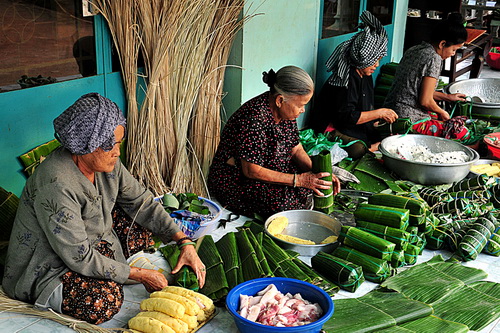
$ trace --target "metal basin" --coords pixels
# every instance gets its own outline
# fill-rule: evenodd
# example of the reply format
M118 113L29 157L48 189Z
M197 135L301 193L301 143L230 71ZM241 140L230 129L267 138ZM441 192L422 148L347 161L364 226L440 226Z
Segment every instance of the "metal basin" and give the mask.
M281 248L292 250L303 256L313 256L320 251L330 253L338 246L338 242L326 244L308 245L297 244L288 242L275 237L268 232L267 227L273 219L280 216L288 217L289 225L282 233L292 236L297 237L319 243L329 236L335 235L339 236L342 225L338 220L324 213L312 210L290 210L277 213L269 217L265 223L265 231Z
M470 170L471 165L475 163L479 158L479 154L475 151L457 142L442 138L424 135L414 134L396 135L388 137L382 140L378 150L382 153L382 158L386 166L400 177L419 184L428 185L449 184L461 180L467 176ZM439 164L419 162L403 159L391 153L392 148L398 146L402 143L402 139L406 144L426 146L432 153L450 152L453 151L461 151L465 152L469 159L467 162L450 164Z
M450 84L445 88L448 93L462 93L472 98L472 114L487 115L500 118L500 94L498 93L500 90L500 78L479 78L475 79L469 79L457 81ZM483 102L477 102L479 99ZM478 99L472 97L479 97Z

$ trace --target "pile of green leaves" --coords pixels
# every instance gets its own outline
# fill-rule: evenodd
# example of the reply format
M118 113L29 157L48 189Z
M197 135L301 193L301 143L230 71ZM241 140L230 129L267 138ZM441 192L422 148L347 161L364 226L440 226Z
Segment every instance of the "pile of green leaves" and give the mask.
M172 193L168 193L163 196L162 200L162 204L164 208L169 214L177 210L185 210L197 213L202 215L206 215L210 214L209 207L205 205L205 200L202 199L197 195L193 193L182 193L176 194Z

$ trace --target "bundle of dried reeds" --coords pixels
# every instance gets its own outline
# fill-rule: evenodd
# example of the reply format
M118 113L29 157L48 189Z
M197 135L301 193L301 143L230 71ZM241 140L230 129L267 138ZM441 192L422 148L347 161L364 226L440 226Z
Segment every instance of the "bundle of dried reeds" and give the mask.
M219 141L220 127L220 111L224 70L234 36L244 20L238 19L245 0L140 0L136 1L128 0L112 1L96 0L96 6L108 22L121 59L127 57L129 61L137 62L137 48L141 51L145 62L145 98L138 115L128 109L127 166L133 175L156 195L160 195L169 190L176 192L193 192L206 195L205 177ZM137 70L123 59L121 63L124 79L137 75ZM137 104L135 89L127 89L128 105ZM117 37L133 31L136 37L129 36ZM134 37L137 45L130 45ZM136 20L131 22L128 18Z
M223 93L224 74L232 43L236 33L245 20L239 20L238 17L244 6L244 0L218 0L217 9L211 27L210 45L205 56L204 72L204 78L198 93L198 98L191 124L190 139L193 147L191 166L199 165L198 171L192 173L192 184L205 185L205 179L210 165L219 143L221 126L221 108ZM208 191L204 188L196 188L197 193L204 193Z

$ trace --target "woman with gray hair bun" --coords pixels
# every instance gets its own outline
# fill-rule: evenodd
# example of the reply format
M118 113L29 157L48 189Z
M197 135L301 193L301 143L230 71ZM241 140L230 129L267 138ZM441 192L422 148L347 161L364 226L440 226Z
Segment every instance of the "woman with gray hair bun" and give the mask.
M326 63L327 70L332 73L323 86L311 114L310 126L317 132L328 132L329 139L333 141L340 139L345 144L350 142L354 143L345 148L350 157L357 159L369 151L377 150L381 138L373 125L380 120L392 124L397 118L397 114L391 109L386 108L374 109L374 95L373 80L371 76L378 66L380 59L387 55L387 34L380 21L366 10L361 16L360 31L350 39L340 44L334 51Z
M248 216L260 215L265 218L279 211L310 208L311 204L310 198L313 192L322 196L320 190L327 189L333 185L335 194L340 191L340 181L333 175L333 182L322 180L328 173L312 174L312 161L300 144L296 118L305 111L305 106L310 100L313 94L314 86L312 79L304 70L294 66L286 66L275 72L271 70L263 73L263 81L269 86L269 91L263 93L246 102L230 117L223 130L220 142L208 174L208 187L211 195L215 196L220 203L231 211Z
M171 272L176 273L184 265L190 265L197 274L200 286L204 285L205 267L198 256L191 240L181 231L159 203L155 201L152 193L140 185L120 162L120 144L124 140L126 121L117 105L108 99L96 93L91 93L83 96L54 120L55 135L62 145L50 154L29 178L23 191L11 234L2 285L6 293L12 298L31 303L40 308L48 308L96 324L109 320L119 311L123 303L123 284L133 282L143 284L149 292L160 290L168 285L166 277L156 270L130 267L127 261L128 257L152 245L152 234L156 235L165 243L176 240L181 252L177 266ZM118 206L130 217L125 221L112 217L112 209Z

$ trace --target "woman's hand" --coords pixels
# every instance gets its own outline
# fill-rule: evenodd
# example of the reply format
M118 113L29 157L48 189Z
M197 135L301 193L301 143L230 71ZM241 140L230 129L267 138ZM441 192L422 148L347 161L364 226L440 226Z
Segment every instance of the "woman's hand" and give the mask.
M450 102L461 101L465 101L466 99L465 100L466 95L462 93L457 93L453 94L448 94L448 101Z
M297 174L297 181L296 186L301 187L308 188L314 191L317 195L321 196L325 195L319 190L328 190L333 184L333 190L334 194L340 193L340 181L336 176L332 174L332 181L328 181L321 179L330 175L328 172L323 172L315 174L311 172L305 172L307 173Z
M376 110L378 113L378 119L380 119L386 122L387 123L391 123L395 122L398 117L397 113L393 110L388 108L381 108Z
M161 273L155 270L146 269L134 267L131 267L129 278L133 280L137 281L143 284L148 292L158 291L168 286L168 282L165 276Z
M442 112L438 113L439 119L443 121L449 120L450 118L450 116L448 112L443 110Z
M188 265L192 268L196 275L199 283L200 288L204 286L206 274L206 270L205 266L199 257L194 246L192 245L186 245L181 248L181 252L176 267L172 270L171 274L176 274L184 265Z

